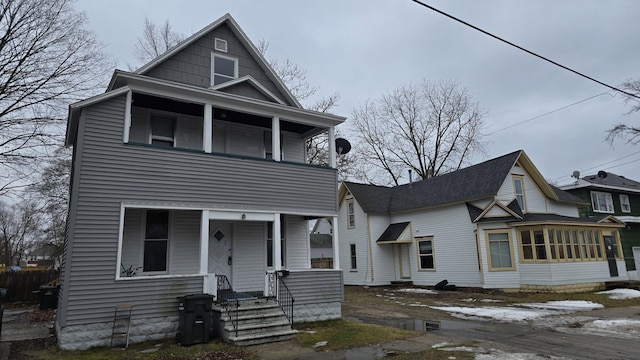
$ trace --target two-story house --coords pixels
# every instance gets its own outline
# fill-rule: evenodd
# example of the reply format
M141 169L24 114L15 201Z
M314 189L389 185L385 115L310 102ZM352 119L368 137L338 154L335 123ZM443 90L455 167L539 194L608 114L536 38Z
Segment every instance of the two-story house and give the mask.
M134 304L130 333L131 342L175 336L178 323L178 297L190 294L217 294L222 288L228 296L229 286L237 293L278 298L274 291L283 281L294 299L293 315L300 321L341 317L342 273L336 260L333 269L311 269L308 220L328 217L337 221L337 173L335 167L334 127L346 118L303 109L231 16L227 14L134 72L116 70L105 93L70 105L65 145L74 147L67 237L63 257L59 306L56 322L59 346L64 349L78 349L109 344L115 305L122 303ZM304 143L322 132L329 136L330 166L308 164Z
M520 150L476 165L420 181L393 187L376 186L346 182L341 185L339 195L340 261L343 267L345 284L360 285L382 285L394 282L405 282L423 286L432 286L444 280L456 286L543 291L575 291L602 288L605 282L628 279L619 243L618 229L624 226L613 217L606 214L597 217L579 218L578 207L586 204L583 200L548 184L526 154Z
M635 181L613 173L600 171L596 174L577 178L575 182L560 187L564 190L584 200L587 204L580 208L580 216L587 217L606 214L613 215L619 220L625 223L625 227L619 229L623 255L625 260L626 268L631 279L639 280L638 269L640 265L640 182Z

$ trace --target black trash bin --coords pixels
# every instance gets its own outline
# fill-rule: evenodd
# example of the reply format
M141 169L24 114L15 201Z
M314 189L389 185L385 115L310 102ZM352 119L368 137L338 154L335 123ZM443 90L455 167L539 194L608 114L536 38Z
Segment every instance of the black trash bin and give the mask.
M193 294L178 298L179 320L178 332L176 338L180 344L186 346L203 343L207 343L211 340L212 312L213 295L201 294Z
M59 286L53 286L43 285L39 287L39 295L40 303L39 310L57 309Z

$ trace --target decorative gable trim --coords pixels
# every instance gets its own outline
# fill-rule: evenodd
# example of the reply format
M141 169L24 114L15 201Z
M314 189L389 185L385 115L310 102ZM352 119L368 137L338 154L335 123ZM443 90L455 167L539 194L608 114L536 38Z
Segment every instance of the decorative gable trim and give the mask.
M518 158L514 166L518 164L525 169L533 181L538 187L547 197L552 199L556 201L560 201L560 199L533 163L525 153L524 151L520 151Z
M242 77L211 87L212 90L220 90L231 87L235 85L243 83L247 83L251 85L259 91L268 98L282 105L286 105L286 103L276 96L261 84L249 75L247 75Z
M505 212L507 216L513 217L522 221L523 217L511 209L507 206L496 200L495 200L486 207L482 211L472 222L477 222L481 219L486 217L488 218L491 216L486 216L490 211L497 207Z
M248 52L265 72L269 78L275 85L286 97L289 102L298 108L303 108L302 106L292 94L266 60L260 53L230 14L228 13L223 16L209 25L192 35L163 54L159 56L135 71L135 73L143 75L163 62L221 25L226 23L234 34L236 35Z

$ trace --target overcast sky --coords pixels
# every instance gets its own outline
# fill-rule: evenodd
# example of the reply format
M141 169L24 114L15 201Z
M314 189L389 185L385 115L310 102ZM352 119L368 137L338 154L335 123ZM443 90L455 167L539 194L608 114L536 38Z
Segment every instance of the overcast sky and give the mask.
M349 117L353 108L369 99L375 99L397 87L422 80L457 80L487 112L486 123L487 155L472 158L475 163L520 149L526 152L546 178L560 184L571 182L571 174L575 169L586 175L605 170L640 181L640 145L634 147L621 140L611 145L605 141L606 130L621 122L640 125L640 113L625 115L628 109L621 96L607 88L529 55L408 0L329 0L315 1L281 0L266 1L232 0L173 1L165 0L113 0L109 1L79 0L75 8L87 13L90 26L118 62L121 69L127 69L127 64L138 65L133 56L134 46L146 17L158 24L168 19L175 31L190 35L227 13L231 14L254 43L262 39L270 43L268 57L291 60L306 69L309 81L320 88L319 95L341 94L341 102L335 113ZM424 0L428 4L514 43L608 84L617 86L628 79L640 78L640 0L544 0L530 1ZM595 98L510 128L504 128L591 97Z

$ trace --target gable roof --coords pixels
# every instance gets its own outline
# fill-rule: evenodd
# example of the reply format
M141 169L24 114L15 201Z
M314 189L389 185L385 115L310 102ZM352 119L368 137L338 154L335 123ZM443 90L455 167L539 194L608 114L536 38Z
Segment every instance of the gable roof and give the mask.
M568 190L580 188L597 188L613 190L617 190L631 192L636 192L640 193L640 182L626 178L626 177L609 172L602 172L607 175L602 177L596 174L584 176L574 183L561 186L560 188L564 190Z
M261 84L255 80L252 76L248 75L242 77L222 83L212 87L212 90L219 90L226 89L243 84L247 84L255 89L261 93L267 98L274 102L278 103L282 105L286 105L284 102L267 89Z
M372 213L388 213L406 211L472 201L495 197L514 165L519 164L529 173L532 179L546 196L556 201L574 203L584 203L584 201L549 185L522 150L514 152L456 171L415 182L394 187L387 187L346 182L343 183L344 187L351 192L365 212Z
M227 25L249 53L252 57L267 75L267 76L275 85L286 98L287 102L296 105L294 107L303 108L284 83L250 40L231 15L227 13L201 30L195 33L138 69L135 73L143 75L163 62L223 24Z
M404 222L398 223L390 224L375 242L380 243L395 243L408 242L406 241L402 241L400 238L410 224L410 222Z

